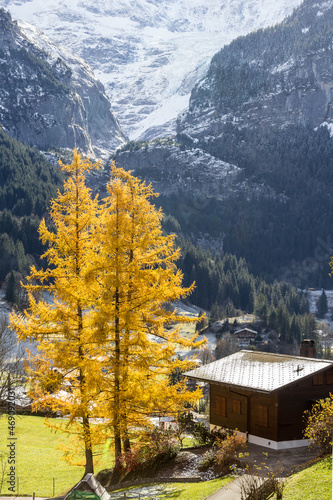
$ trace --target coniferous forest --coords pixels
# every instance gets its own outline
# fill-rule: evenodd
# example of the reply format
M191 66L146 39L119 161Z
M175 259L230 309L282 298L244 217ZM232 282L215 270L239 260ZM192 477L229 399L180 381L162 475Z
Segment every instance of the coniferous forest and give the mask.
M296 221L303 220L304 225L294 224L299 232L299 242L296 235L285 230L285 225L290 222L290 210L277 211L273 200L239 198L225 203L212 200L208 207L192 218L190 232L177 208L177 198L160 196L155 202L165 210L164 225L166 232L177 232L181 255L177 264L184 274L184 287L196 282L196 286L188 300L209 313L211 321L232 316L238 312L256 313L267 326L281 330L282 340L299 343L301 337L314 332L314 323L308 320L308 305L305 295L298 292L296 288L271 279L270 262L273 268L287 262L291 256L306 255L304 232L307 218L312 220L314 207L318 210L321 206L326 217L319 220L315 228L307 227L308 241L311 242L311 229L315 236L321 227L324 235L330 212L325 204L330 205L330 196L325 197L320 189L323 185L325 173L329 168L328 158L331 154L327 139L327 132L324 128L315 133L299 128L298 133L286 135L280 138L280 148L285 152L280 158L281 167L278 173L257 170L257 176L275 176L274 182L282 189L286 187L286 198L292 193L303 192L307 189L313 203L300 200L299 210L293 214ZM0 134L0 174L2 178L0 224L0 282L9 279L11 271L19 272L21 277L27 275L32 264L43 265L39 258L44 250L38 235L38 228L42 215L47 217L49 202L61 185L62 177L56 164L51 164L36 150L29 148L10 138L1 129ZM192 244L193 232L207 232L213 236L229 226L224 242L225 251L215 252L198 244ZM300 143L307 145L309 157L307 164L301 166L295 158L295 165L308 174L291 176L282 158L292 156L300 148ZM313 177L312 171L320 172L315 197ZM286 239L277 241L279 229ZM328 262L325 283L329 283ZM255 214L261 217L261 221L255 218Z
M95 476L107 488L140 478L158 479L163 468L163 481L204 480L241 470L240 452L247 439L231 429L253 436L252 443L283 451L287 445L281 436L299 447L302 435L295 434L308 412L310 398L329 392L332 383L333 333L330 328L333 267L333 62L332 32L333 5L307 0L280 24L238 38L214 55L209 67L198 66L186 85L190 104L172 120L134 135L143 141L128 140L120 129L105 87L76 59L63 60L60 48L53 52L44 37L40 47L24 31L2 8L1 46L6 44L0 110L0 299L6 301L0 331L4 340L9 332L12 345L2 348L3 409L9 413L8 434L16 441L15 407L23 414L37 411L47 418L47 426L69 438L62 449L68 465L84 466L84 476L94 474L100 466L99 458L108 455L108 467ZM132 101L149 119L151 102L137 96L134 83L131 98L119 101L131 116ZM190 449L166 471L163 464L175 458L189 430L193 436ZM285 486L267 465L268 483L279 496ZM4 482L7 453L1 453L0 493ZM199 443L210 446L197 460L192 446ZM6 99L12 106L13 123L4 121ZM245 349L231 358L189 373L193 369ZM65 101L61 98L52 108L59 93L68 97L63 110L55 112ZM303 402L295 401L297 391L305 392L310 389ZM156 69L163 58L156 42ZM209 410L211 416L209 432L203 414ZM79 490L80 481L68 496L89 492ZM173 25L173 30L186 33L187 27ZM17 387L18 402L9 399ZM90 8L91 19L100 11ZM25 76L31 71L33 86ZM213 384L207 392L202 382ZM259 489L267 487L261 476ZM28 356L19 352L28 345ZM141 46L138 58L146 58ZM284 436L279 428L289 425ZM225 386L218 395L213 388ZM59 142L52 143L57 129ZM304 359L308 355L326 360Z
M214 240L223 240L223 251L245 258L251 272L271 280L276 278L291 282L302 288L310 287L331 288L332 284L328 265L333 245L333 204L330 187L332 181L333 163L333 142L326 127L313 130L300 126L290 126L283 129L240 129L230 124L218 143L206 146L210 153L242 168L240 183L249 187L234 193L222 200L212 197L198 210L193 207L193 199L186 191L177 195L161 196L158 200L164 211L176 219L175 230L179 227L182 233L194 240L203 234ZM190 216L179 209L180 199L183 206L189 206Z
M39 257L43 252L43 248L38 236L38 228L41 218L47 215L50 199L56 195L57 189L62 185L62 176L56 167L48 162L43 155L35 149L27 147L10 137L0 128L0 256L0 282L3 282L10 271L17 271L24 276L29 272L30 265L39 261Z

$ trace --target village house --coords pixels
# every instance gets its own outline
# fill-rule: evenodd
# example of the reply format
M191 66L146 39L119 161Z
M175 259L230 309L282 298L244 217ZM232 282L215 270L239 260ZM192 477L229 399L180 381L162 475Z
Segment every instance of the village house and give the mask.
M315 355L313 341L306 341L302 348L302 356L298 356L243 350L186 373L187 377L209 384L210 394L210 426L234 429L247 434L249 442L276 450L307 445L309 443L303 438L304 420L304 412L312 407L313 403L333 392L333 361L318 359L307 355Z
M244 348L249 347L250 343L254 341L257 335L257 331L254 330L246 327L237 331L233 334L237 337L239 347Z

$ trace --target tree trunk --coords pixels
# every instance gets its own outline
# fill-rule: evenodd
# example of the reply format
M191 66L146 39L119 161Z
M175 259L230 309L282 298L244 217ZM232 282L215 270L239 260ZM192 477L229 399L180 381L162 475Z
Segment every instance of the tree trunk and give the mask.
M119 315L120 301L118 284L117 282L120 278L118 255L119 255L119 249L117 245L116 250L116 287L114 296L115 304L115 316L114 320L115 336L114 378L114 418L113 422L115 455L115 470L119 469L119 461L122 451L120 417L120 360L120 334ZM119 237L119 208L117 202L116 214L117 212L116 227L117 240Z
M86 459L85 470L84 476L85 475L89 473L94 473L93 456L92 450L91 435L89 417L85 416L84 418L83 416L84 439L85 445L85 455Z
M115 295L115 359L114 374L115 378L114 385L115 383L114 394L114 420L113 424L114 432L115 460L115 468L118 468L119 463L119 459L121 455L122 451L121 438L120 415L120 343L119 320L119 292L116 288Z

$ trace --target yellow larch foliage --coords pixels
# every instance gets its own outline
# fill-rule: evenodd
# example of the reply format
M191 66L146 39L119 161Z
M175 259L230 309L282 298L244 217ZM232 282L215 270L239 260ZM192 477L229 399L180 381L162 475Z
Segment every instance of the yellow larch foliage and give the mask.
M109 368L105 370L100 402L101 414L109 416L105 426L113 430L116 461L122 452L128 450L130 438L141 425L149 425L149 417L153 414L175 414L183 408L185 403L197 400L200 393L187 390L185 383L170 386L168 374L177 367L186 370L194 366L192 360L179 361L176 355L177 348L184 346L194 349L202 345L195 338L185 341L172 327L175 323L190 322L188 318L178 315L174 309L165 306L171 302L188 296L194 287L182 288L182 273L176 269L175 262L179 256L179 250L175 247L175 235L164 236L161 225L162 214L149 200L155 196L152 188L122 169L116 168L113 164L108 189L109 195L104 201L97 237L102 243L98 257L100 296L95 305L96 327L99 339L104 339L101 349L103 364L107 360Z

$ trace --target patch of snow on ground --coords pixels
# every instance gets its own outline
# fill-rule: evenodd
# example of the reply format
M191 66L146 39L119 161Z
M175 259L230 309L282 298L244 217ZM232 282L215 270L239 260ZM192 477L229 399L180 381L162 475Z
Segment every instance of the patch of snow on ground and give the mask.
M276 67L270 72L273 74L283 72L285 72L292 68L295 63L295 60L292 58L287 61Z

